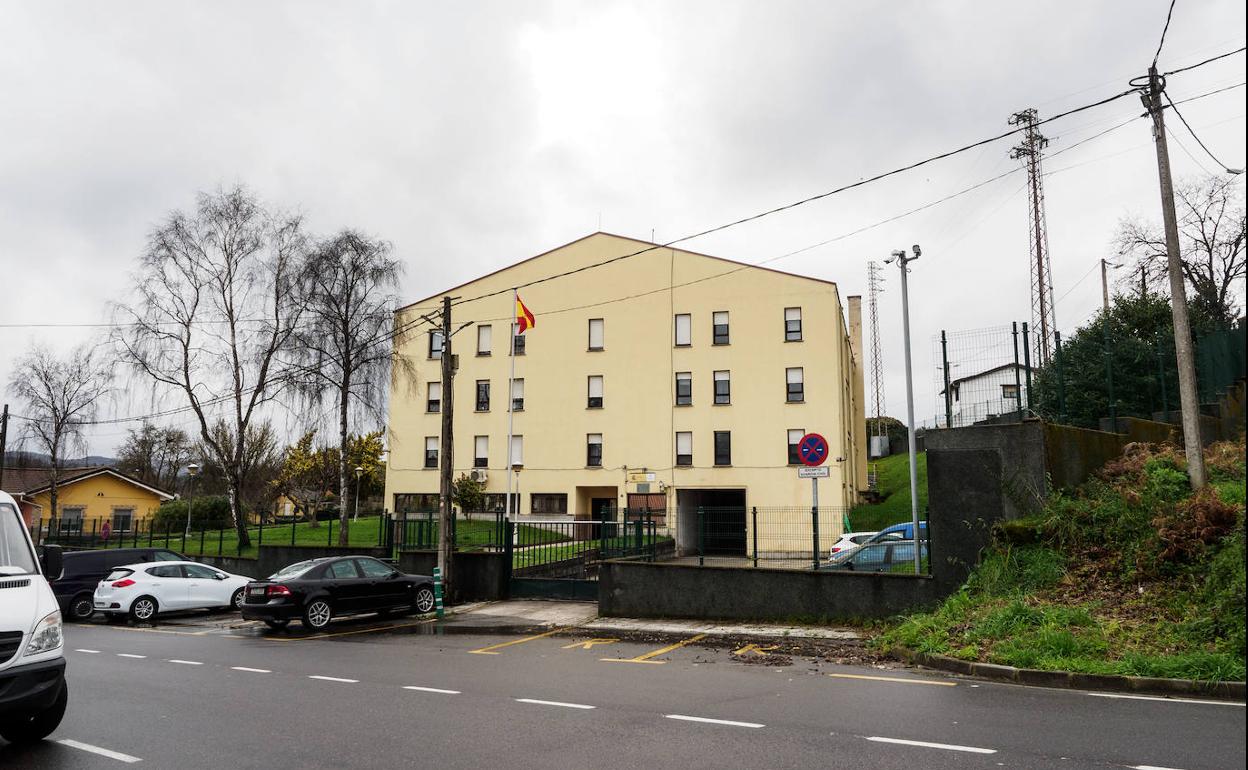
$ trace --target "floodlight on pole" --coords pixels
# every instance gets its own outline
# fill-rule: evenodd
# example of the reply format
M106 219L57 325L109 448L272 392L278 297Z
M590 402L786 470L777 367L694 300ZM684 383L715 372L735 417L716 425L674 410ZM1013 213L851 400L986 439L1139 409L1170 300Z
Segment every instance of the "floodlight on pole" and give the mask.
M359 494L361 477L365 469L359 465L354 468L356 478L355 501L353 521L358 521L359 503Z
M184 551L186 548L186 543L190 536L191 520L191 516L193 504L193 493L187 497L187 516L184 534L184 540L182 546ZM186 467L187 474L192 480L199 475L201 468L198 464L191 462Z

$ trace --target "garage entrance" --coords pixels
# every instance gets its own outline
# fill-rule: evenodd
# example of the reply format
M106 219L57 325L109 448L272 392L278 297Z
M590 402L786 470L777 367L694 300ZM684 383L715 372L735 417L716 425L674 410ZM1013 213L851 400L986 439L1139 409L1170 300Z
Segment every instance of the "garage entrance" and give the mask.
M747 538L746 489L678 489L676 493L678 517L677 536L677 552L682 555L696 554L746 556Z

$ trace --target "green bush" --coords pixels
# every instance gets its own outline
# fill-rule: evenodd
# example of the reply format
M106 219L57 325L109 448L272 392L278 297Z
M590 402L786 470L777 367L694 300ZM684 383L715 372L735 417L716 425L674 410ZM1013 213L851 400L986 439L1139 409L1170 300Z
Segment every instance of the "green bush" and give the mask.
M205 496L195 498L174 500L163 503L154 516L152 522L154 532L162 532L168 529L175 532L180 532L186 527L188 502L191 508L191 527L193 531L201 529L223 529L232 527L232 520L228 498L224 496Z

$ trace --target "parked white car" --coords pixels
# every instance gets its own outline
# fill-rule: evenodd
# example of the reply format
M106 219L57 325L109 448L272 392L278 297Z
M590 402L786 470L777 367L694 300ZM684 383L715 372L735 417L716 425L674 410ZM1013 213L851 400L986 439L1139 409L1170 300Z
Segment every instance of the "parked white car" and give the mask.
M116 567L96 588L93 601L95 610L107 616L127 615L137 621L151 621L157 614L196 609L227 608L239 609L243 600L243 588L254 578L227 573L209 566L189 561L163 561L139 563Z
M875 531L867 532L854 532L844 533L836 543L830 548L829 559L842 552L855 549L864 544L878 533Z

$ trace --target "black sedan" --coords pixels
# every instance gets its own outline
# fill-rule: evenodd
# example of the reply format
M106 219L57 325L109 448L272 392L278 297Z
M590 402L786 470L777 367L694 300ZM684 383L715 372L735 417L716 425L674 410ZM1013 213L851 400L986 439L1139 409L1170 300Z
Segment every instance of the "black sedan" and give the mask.
M375 558L364 556L345 556L308 560L289 565L265 580L253 581L247 585L241 610L244 619L263 620L271 629L283 628L297 617L307 629L316 630L324 629L333 617L373 612L387 614L398 611L425 613L434 610L435 598L432 577L403 574Z

